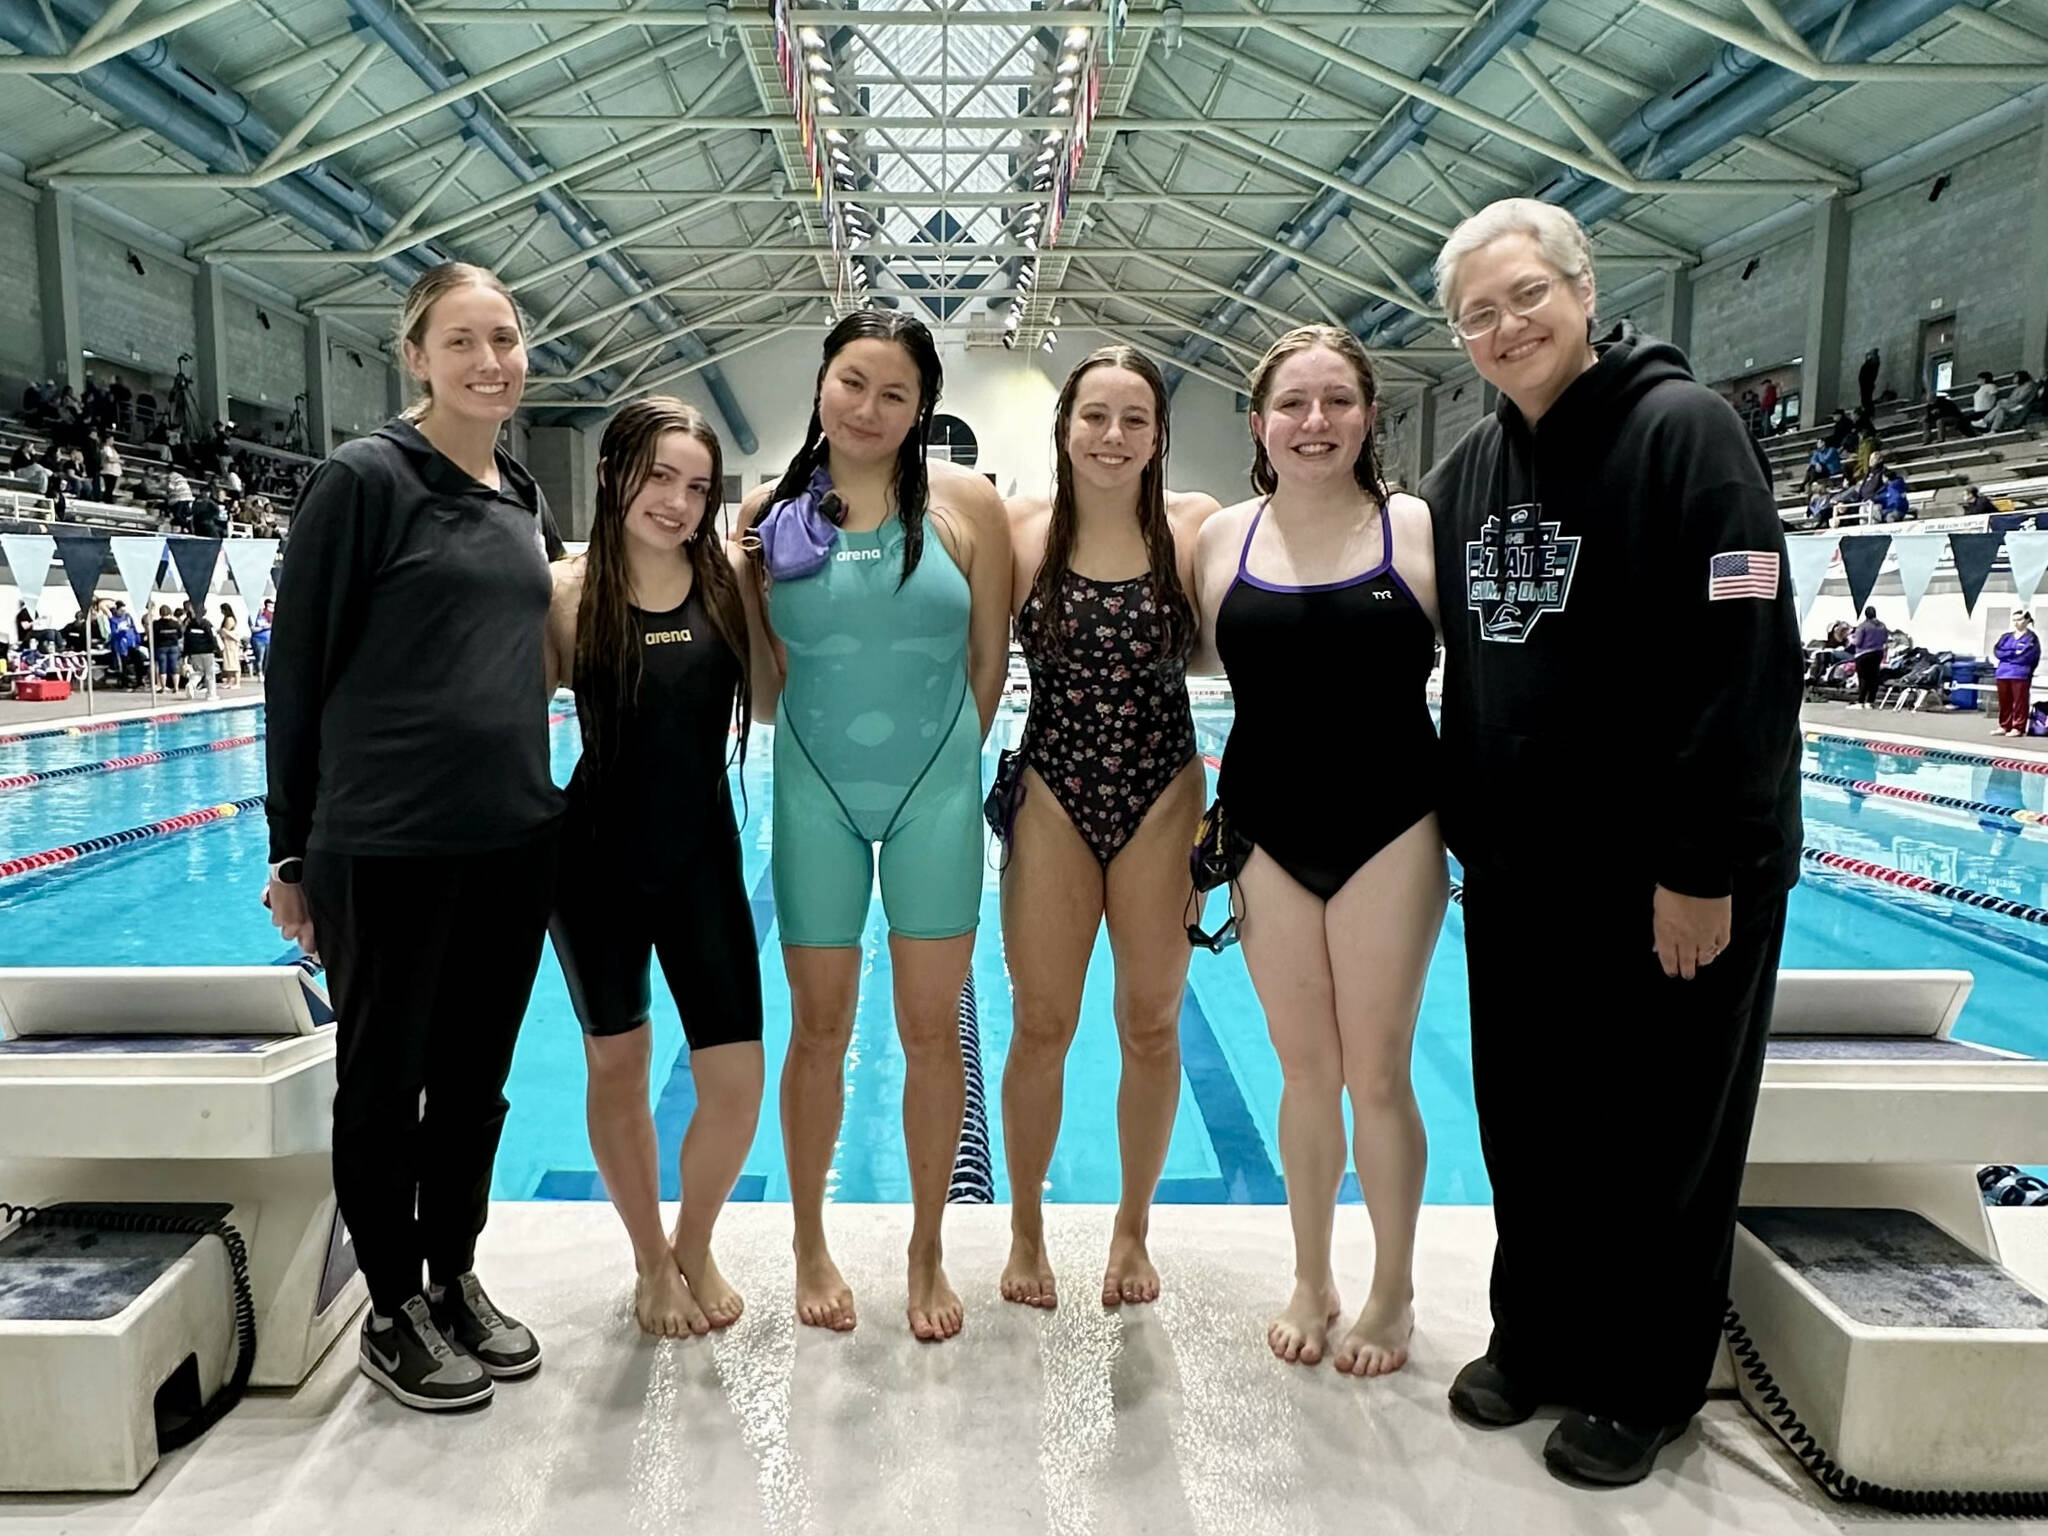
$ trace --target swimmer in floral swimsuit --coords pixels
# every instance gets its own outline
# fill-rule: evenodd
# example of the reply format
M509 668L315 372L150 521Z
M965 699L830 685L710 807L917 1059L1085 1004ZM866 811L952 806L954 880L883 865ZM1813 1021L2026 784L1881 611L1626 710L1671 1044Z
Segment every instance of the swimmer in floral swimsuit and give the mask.
M1056 1305L1055 1279L1043 1245L1041 1204L1060 1124L1065 1055L1077 1028L1088 961L1105 919L1116 964L1115 1015L1123 1055L1118 1107L1123 1186L1100 1295L1105 1306L1156 1300L1160 1284L1147 1252L1148 1217L1179 1097L1178 1021L1190 953L1184 925L1188 857L1205 791L1183 670L1199 624L1189 597L1196 535L1214 499L1165 491L1168 399L1156 365L1131 348L1113 346L1090 355L1069 377L1058 400L1054 433L1057 475L1052 497L1012 500L1015 628L1032 676L1032 701L1021 744L1006 756L989 809L1008 842L1002 889L1004 945L1014 989L1014 1028L1002 1083L1005 1139L1012 1193L1013 1247L1000 1284L1005 1299L1039 1307Z

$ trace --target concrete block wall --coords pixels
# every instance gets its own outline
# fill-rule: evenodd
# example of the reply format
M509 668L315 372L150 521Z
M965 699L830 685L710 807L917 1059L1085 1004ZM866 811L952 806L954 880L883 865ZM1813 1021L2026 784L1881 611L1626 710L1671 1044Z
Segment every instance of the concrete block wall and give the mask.
M196 350L192 264L152 247L139 248L126 237L100 229L81 211L75 223L81 332L84 348L151 373L173 374L178 355ZM131 252L140 260L144 270L139 276L127 262Z
M1440 463L1485 413L1482 382L1475 376L1467 376L1461 379L1448 380L1438 388L1435 461Z
M8 384L46 377L41 300L33 197L19 194L12 184L0 184L0 381ZM14 386L0 402L0 407L10 411L18 408L19 388Z
M1697 379L1712 384L1788 362L1802 353L1805 342L1811 271L1811 230L1803 227L1767 246L1744 249L1719 262L1703 266L1694 273L1691 361ZM1746 280L1741 275L1751 259L1759 264Z
M2003 374L2021 365L2028 288L2048 254L2028 249L2042 130L2036 129L1946 168L1952 180L1936 203L1927 201L1936 173L1931 170L1904 187L1852 207L1840 391L1845 402L1857 398L1856 373L1870 345L1883 352L1879 392L1889 387L1908 399L1921 393L1916 375L1921 323L1951 314L1956 316L1956 376L1959 383L1981 369Z
M372 431L389 418L389 378L392 366L380 351L337 338L331 341L329 366L331 427L355 437Z
M303 318L278 304L260 300L224 284L227 349L226 370L232 396L289 414L294 396L305 390ZM262 325L259 314L269 319L268 329Z

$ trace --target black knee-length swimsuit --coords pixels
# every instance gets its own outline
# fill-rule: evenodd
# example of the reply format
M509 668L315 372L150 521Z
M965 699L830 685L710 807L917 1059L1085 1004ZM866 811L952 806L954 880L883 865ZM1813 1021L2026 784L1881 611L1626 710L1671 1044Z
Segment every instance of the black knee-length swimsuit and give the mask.
M641 641L642 676L636 700L619 717L616 741L584 754L570 782L557 899L550 930L579 1022L592 1035L622 1034L648 1019L651 961L658 956L692 1050L762 1038L762 1004L756 938L741 866L738 828L725 770L741 667L694 588L680 608L659 614L630 610ZM577 679L584 686L611 687L610 679Z
M1195 736L1185 676L1187 642L1169 647L1169 627L1150 573L1120 581L1096 581L1068 570L1057 585L1056 643L1043 640L1038 619L1041 606L1036 592L1026 601L1016 625L1031 677L1031 703L1020 748L1027 764L1039 774L1102 865L1106 867L1136 831L1153 804L1195 755Z
M1301 885L1326 902L1371 858L1435 808L1438 741L1424 693L1435 655L1435 628L1393 566L1392 525L1382 510L1383 550L1381 562L1359 576L1305 587L1264 582L1246 568L1251 544L1266 507L1261 505L1247 533L1237 573L1217 612L1215 640L1234 696L1234 717L1216 789L1233 824Z

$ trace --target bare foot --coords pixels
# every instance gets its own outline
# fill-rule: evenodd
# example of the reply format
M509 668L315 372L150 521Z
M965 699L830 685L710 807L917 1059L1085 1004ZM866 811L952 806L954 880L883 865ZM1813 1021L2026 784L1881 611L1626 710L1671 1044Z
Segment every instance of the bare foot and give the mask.
M711 1325L693 1299L682 1274L665 1255L647 1269L637 1273L635 1291L635 1317L642 1330L655 1337L674 1338L708 1333Z
M1119 1231L1113 1238L1102 1286L1101 1299L1104 1307L1115 1307L1122 1303L1149 1303L1157 1300L1160 1293L1159 1276L1150 1259L1143 1237Z
M1409 1343L1413 1330L1413 1304L1405 1300L1395 1304L1381 1303L1369 1299L1351 1328L1344 1335L1332 1359L1337 1371L1360 1377L1382 1376L1400 1370L1407 1360Z
M949 1284L937 1255L922 1259L913 1253L909 1263L907 1313L912 1333L920 1340L934 1342L949 1339L960 1332L964 1322L964 1306Z
M1318 1364L1323 1356L1329 1327L1339 1315L1342 1304L1333 1285L1312 1286L1298 1281L1288 1304L1269 1326L1267 1341L1276 1357L1289 1363Z
M675 1254L675 1261L712 1328L723 1329L737 1321L744 1311L744 1299L723 1276L707 1248L699 1258L687 1259L679 1250Z
M851 1290L827 1251L821 1246L813 1255L798 1253L796 1263L796 1310L800 1322L806 1325L844 1332L854 1329L857 1320Z
M1013 1244L1000 1283L1001 1295L1005 1300L1045 1309L1055 1308L1057 1304L1055 1277L1041 1241L1033 1242L1013 1233Z

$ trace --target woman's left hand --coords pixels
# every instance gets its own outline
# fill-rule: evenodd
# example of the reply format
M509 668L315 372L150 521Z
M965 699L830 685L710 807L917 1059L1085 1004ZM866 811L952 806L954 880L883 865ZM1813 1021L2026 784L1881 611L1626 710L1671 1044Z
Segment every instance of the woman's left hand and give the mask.
M1656 953L1666 975L1689 980L1719 956L1730 942L1732 919L1732 898L1699 898L1683 895L1658 886L1654 893L1653 928Z

